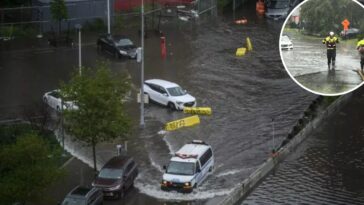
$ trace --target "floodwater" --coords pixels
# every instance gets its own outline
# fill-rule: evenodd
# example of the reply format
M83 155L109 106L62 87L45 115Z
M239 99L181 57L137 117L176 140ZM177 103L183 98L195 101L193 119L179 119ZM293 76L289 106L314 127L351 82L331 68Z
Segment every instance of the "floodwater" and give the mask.
M328 204L333 205L344 204L357 205L364 204L364 124L362 123L364 95L364 91L361 87L359 90L347 105L329 119L321 126L298 148L296 152L280 165L277 170L264 181L242 204L246 205L261 204Z
M146 107L145 114L146 127L142 130L138 129L139 115L139 107L136 102L136 92L140 86L140 65L132 61L112 59L109 55L96 53L95 36L84 37L83 64L89 66L94 65L96 60L109 59L113 72L127 72L131 75L134 89L127 107L134 125L132 134L128 143L128 153L138 161L140 173L130 197L120 201L108 202L104 204L213 204L222 197L230 193L236 187L236 181L242 181L269 156L270 150L284 139L292 127L301 116L303 111L315 97L299 87L289 78L281 63L278 44L281 22L268 21L255 15L254 4L236 14L237 18L245 16L250 22L246 25L235 25L231 16L203 19L195 23L163 21L162 29L167 38L168 60L161 60L160 54L159 37L152 35L146 40L145 79L159 78L177 82L192 95L196 97L198 105L212 107L213 116L201 116L201 125L158 135L166 122L188 116L180 112L171 112L164 108L153 104ZM77 66L77 49L53 49L1 53L0 70L1 93L7 93L1 102L8 106L13 103L23 104L32 102L26 96L40 100L42 94L46 91L57 88L60 80L67 80L71 71ZM212 145L215 155L216 169L204 183L190 194L183 194L161 191L159 185L163 173L161 167L166 164L173 153L192 139L201 139ZM91 164L91 150L66 136L66 149L84 162ZM97 147L98 167L104 164L115 152L115 144L123 142L117 141L101 144ZM236 48L244 46L247 36L251 39L254 50L243 57L235 57ZM274 119L276 140L274 145L272 138L272 119ZM137 43L137 31L127 31ZM62 198L66 193L57 193L55 197Z
M324 44L321 43L322 39L304 36L294 32L287 32L290 37L294 47L294 50L282 50L282 57L289 72L301 85L313 91L325 94L333 94L342 93L353 89L359 86L363 82L357 71L360 67L360 60L354 44L352 45L345 42L342 42L337 45L336 68L329 70L327 65L326 48Z

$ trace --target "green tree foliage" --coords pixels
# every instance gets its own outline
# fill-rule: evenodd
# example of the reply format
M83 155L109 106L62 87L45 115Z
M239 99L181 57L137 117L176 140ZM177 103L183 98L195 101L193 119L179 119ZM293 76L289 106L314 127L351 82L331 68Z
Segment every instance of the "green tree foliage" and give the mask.
M351 23L350 27L360 28L364 26L363 8L356 3L351 0L322 0L318 1L314 0L311 0L302 5L301 10L301 19L304 23L305 30L309 33L314 34L326 35L330 31L334 31L338 33L343 29L341 23L346 17Z
M12 204L16 202L23 204L30 201L37 202L41 197L46 188L59 179L63 174L62 170L59 169L54 161L51 157L54 153L51 152L48 144L41 137L34 133L28 133L23 136L19 137L15 143L3 145L0 148L0 204Z
M64 0L52 0L50 4L50 9L52 17L52 19L58 22L59 30L59 34L61 31L61 21L64 20L68 19L68 12L67 7Z
M92 148L95 172L97 170L96 165L96 154L95 147L99 142L108 141L117 138L126 139L126 137L130 127L130 123L124 109L124 101L126 96L130 89L130 82L125 76L119 75L113 75L109 69L107 63L98 63L95 69L87 68L83 69L82 75L75 74L72 78L70 82L61 86L61 90L62 94L66 99L74 101L80 109L74 110L66 110L64 114L66 130L77 139L84 142Z

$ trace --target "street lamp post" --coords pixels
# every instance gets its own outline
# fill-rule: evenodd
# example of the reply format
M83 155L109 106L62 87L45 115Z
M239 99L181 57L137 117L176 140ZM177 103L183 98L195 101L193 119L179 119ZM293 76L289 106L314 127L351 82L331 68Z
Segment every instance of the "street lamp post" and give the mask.
M111 34L110 23L110 0L107 0L107 14L108 28L108 34Z
M78 35L79 49L79 73L81 76L82 72L82 59L81 46L82 42L81 41L81 33L82 25L80 24L76 24L75 26L78 31Z
M140 103L141 101L140 110L141 114L140 115L140 127L143 128L144 128L145 124L144 119L144 0L141 0L141 83Z

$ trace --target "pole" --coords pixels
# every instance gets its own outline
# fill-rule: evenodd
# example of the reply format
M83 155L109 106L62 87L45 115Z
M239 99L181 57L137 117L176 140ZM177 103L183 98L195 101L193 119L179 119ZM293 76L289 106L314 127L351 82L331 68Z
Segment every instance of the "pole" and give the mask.
M79 28L79 75L83 74L82 73L82 60L81 45L81 28Z
M63 98L61 98L61 110L60 108L61 112L60 114L61 116L61 129L62 141L62 145L63 151L62 156L65 156L66 152L65 154L65 138L64 133L65 135L64 130L64 117L63 108L64 104L63 102Z
M141 49L141 83L140 96L141 100L140 109L140 127L143 129L145 125L144 118L144 0L141 0Z
M276 152L275 151L275 130L274 117L272 120L272 124L273 136L273 140L272 151Z
M107 14L108 28L108 34L110 34L111 33L110 28L110 0L107 0Z

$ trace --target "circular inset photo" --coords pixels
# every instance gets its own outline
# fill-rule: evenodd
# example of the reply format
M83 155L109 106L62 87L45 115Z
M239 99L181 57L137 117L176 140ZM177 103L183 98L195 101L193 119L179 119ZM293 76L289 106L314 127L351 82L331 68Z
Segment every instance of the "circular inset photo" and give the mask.
M313 93L326 96L333 96L345 94L354 90L362 85L364 80L364 8L362 4L355 0L307 0L298 5L288 16L282 27L280 39L280 50L281 58L286 69L291 78L298 84L305 89Z

